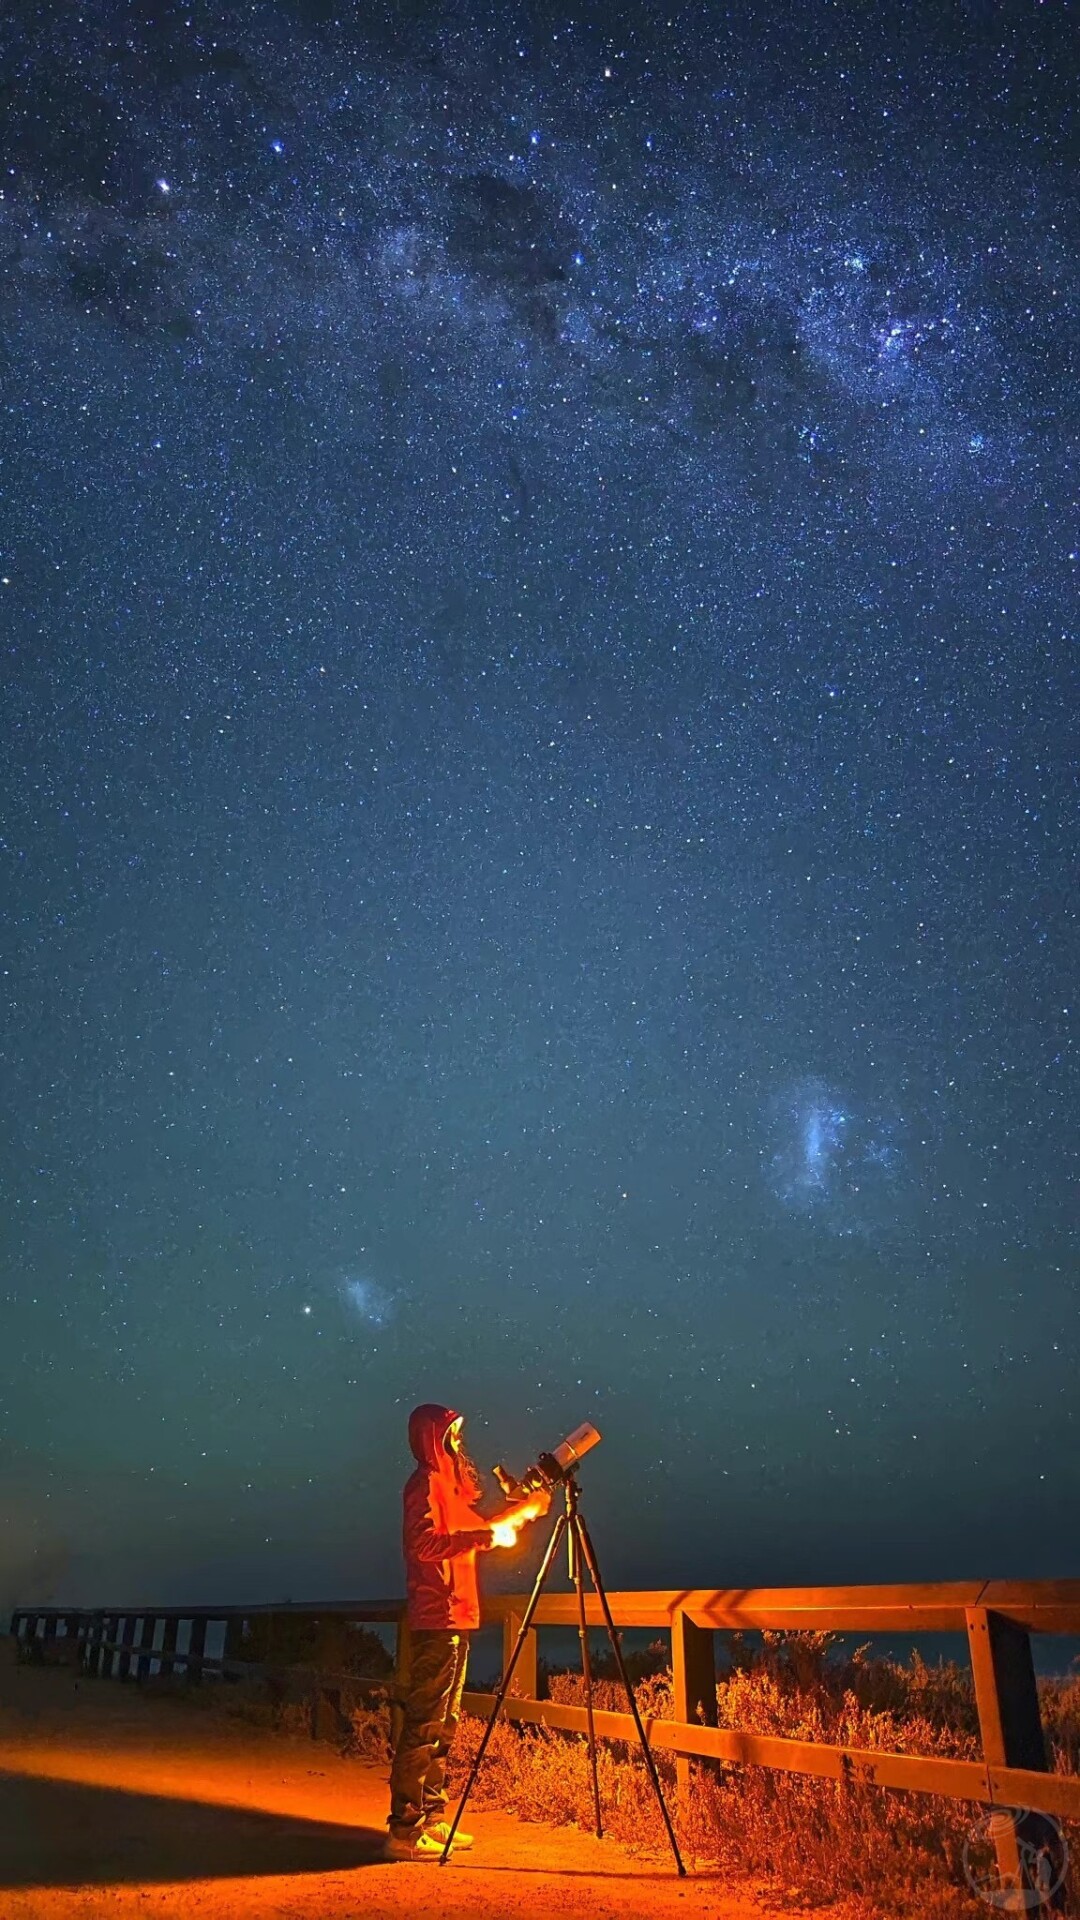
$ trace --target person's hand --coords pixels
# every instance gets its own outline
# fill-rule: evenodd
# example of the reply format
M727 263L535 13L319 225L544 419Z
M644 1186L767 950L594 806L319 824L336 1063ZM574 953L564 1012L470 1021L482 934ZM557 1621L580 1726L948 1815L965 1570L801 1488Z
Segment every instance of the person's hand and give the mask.
M495 1547L509 1548L515 1545L519 1531L528 1523L540 1517L550 1504L550 1498L541 1506L541 1494L532 1494L528 1498L509 1507L492 1521L492 1542Z
M543 1486L530 1498L530 1504L536 1508L536 1517L541 1518L546 1516L550 1510L552 1499L551 1488Z
M540 1517L547 1509L550 1499L545 1506L541 1504L541 1493L533 1493L514 1503L497 1516L498 1523L508 1523L516 1529Z

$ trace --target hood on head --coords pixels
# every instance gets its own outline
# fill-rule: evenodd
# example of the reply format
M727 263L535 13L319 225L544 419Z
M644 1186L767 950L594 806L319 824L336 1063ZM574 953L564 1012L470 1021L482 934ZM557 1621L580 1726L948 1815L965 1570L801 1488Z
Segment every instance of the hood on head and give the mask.
M414 1409L409 1418L408 1435L411 1449L417 1461L430 1468L437 1468L446 1464L450 1457L444 1445L444 1437L451 1423L460 1416L452 1409L432 1403L425 1403Z

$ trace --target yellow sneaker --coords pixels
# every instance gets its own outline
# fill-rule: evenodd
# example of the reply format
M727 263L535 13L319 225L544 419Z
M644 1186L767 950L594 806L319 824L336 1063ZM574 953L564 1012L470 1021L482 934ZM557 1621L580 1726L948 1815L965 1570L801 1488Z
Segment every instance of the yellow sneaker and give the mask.
M423 1832L437 1839L440 1847L444 1846L450 1831L450 1824L446 1819L424 1822ZM454 1848L468 1849L474 1845L474 1836L464 1832L459 1828L454 1835Z
M413 1831L400 1835L389 1835L385 1844L384 1857L390 1860L419 1861L438 1861L444 1851L446 1832L439 1838L429 1829L418 1825Z

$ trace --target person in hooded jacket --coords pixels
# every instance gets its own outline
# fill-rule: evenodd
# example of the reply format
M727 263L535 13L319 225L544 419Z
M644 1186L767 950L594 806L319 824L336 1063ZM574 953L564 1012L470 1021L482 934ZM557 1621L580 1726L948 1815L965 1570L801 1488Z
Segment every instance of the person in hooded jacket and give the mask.
M480 1477L463 1444L463 1417L447 1407L427 1403L414 1409L409 1420L409 1443L418 1464L404 1488L403 1540L406 1574L409 1657L406 1684L398 1698L400 1721L391 1767L388 1853L395 1859L438 1859L448 1836L446 1768L461 1709L470 1633L480 1622L476 1556L492 1548L494 1521L482 1519L475 1510L482 1493ZM454 1846L471 1846L473 1837L458 1831Z

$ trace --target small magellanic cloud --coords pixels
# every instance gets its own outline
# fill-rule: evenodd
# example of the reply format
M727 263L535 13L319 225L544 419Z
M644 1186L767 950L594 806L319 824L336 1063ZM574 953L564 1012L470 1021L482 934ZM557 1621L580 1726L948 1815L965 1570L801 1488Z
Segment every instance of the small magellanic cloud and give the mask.
M395 1303L393 1295L368 1275L349 1271L342 1275L339 1282L339 1294L350 1316L373 1328L382 1328L388 1325L393 1316Z

